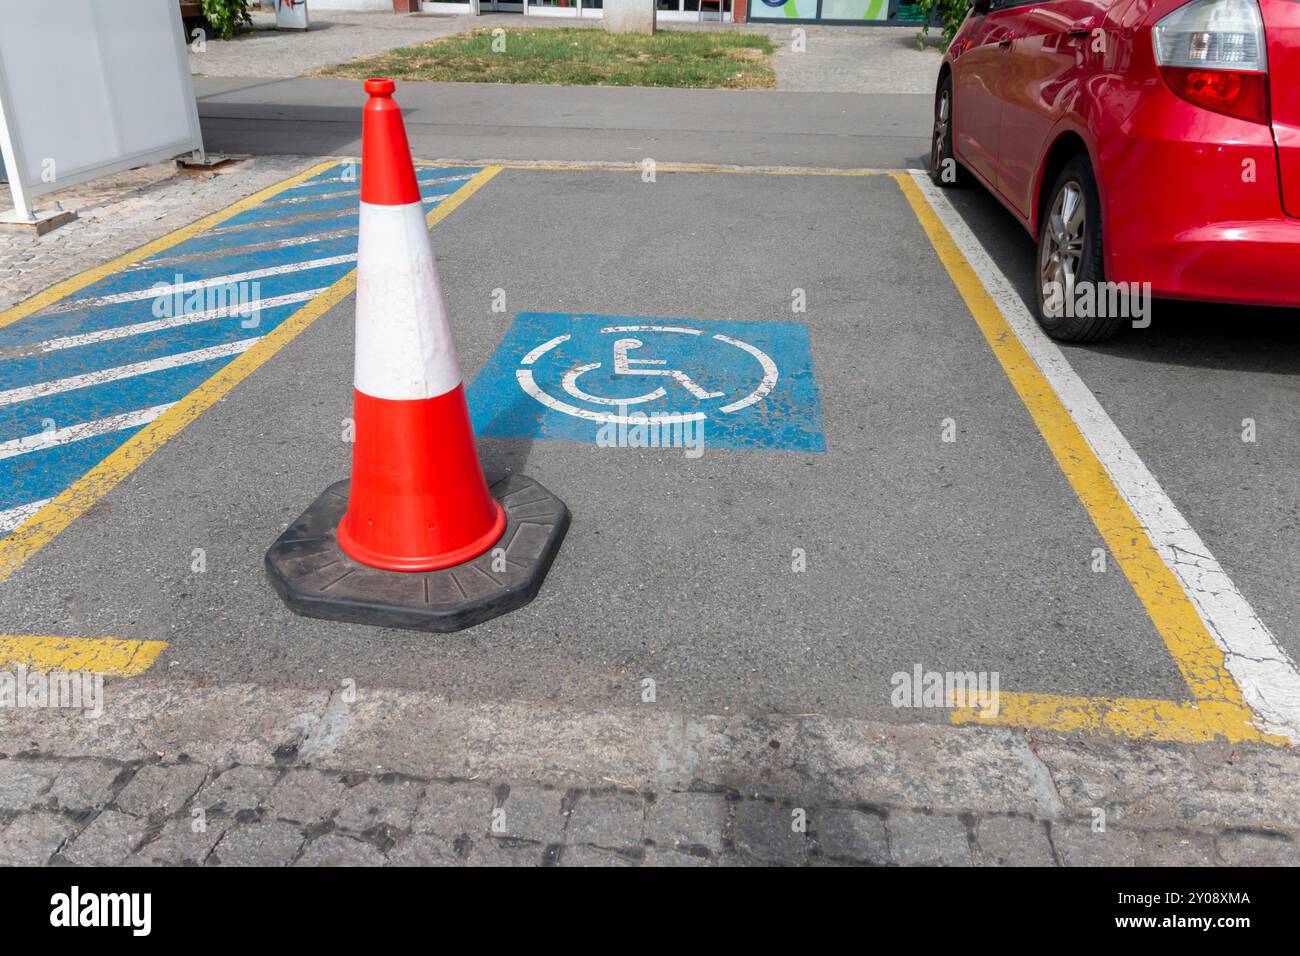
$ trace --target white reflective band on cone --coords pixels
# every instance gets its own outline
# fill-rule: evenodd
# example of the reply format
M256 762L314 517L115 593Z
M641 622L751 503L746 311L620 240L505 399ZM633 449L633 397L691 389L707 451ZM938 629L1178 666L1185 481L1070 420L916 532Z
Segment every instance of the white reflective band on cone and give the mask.
M445 394L461 384L461 372L421 201L403 205L360 204L356 305L354 386L359 391L375 398L398 400L419 400Z

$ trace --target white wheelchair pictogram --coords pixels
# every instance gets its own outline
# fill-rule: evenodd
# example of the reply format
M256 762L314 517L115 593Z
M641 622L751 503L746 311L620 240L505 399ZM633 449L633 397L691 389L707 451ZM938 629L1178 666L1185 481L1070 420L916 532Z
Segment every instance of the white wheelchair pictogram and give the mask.
M734 401L712 408L713 412L724 415L731 414L759 402L773 390L779 376L778 368L770 356L750 343L721 334L707 336L702 330L676 326L641 325L603 327L600 333L620 336L611 342L611 365L614 376L659 378L670 380L645 393L626 397L610 397L593 394L577 384L580 377L604 366L602 361L576 365L562 375L560 385L569 398L591 405L624 408L668 397L670 385L675 385L694 399L693 404L725 398L727 393L706 389L684 370L668 368L668 359L631 357L629 353L643 349L652 354L652 348L642 338L626 336L658 334L694 336L701 342L716 342L739 349L757 361L754 388ZM644 413L626 414L580 407L549 393L537 383L533 369L546 354L572 337L564 334L539 345L522 358L515 375L523 391L550 409L594 422L630 424L643 417ZM703 420L709 417L709 410L656 412L652 414L654 420L666 424Z

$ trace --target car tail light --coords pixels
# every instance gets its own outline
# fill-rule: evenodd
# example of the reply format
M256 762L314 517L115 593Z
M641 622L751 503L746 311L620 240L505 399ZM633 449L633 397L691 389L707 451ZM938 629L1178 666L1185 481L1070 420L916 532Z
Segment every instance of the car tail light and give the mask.
M1194 0L1164 17L1154 25L1152 33L1156 59L1165 82L1175 94L1205 109L1267 124L1269 120L1267 56L1262 18L1257 0Z

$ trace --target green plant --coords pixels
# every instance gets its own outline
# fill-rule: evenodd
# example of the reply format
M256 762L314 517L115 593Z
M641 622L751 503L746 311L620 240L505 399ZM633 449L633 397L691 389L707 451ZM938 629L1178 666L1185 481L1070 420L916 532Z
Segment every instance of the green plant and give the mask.
M917 9L925 19L921 30L917 38L918 46L923 46L931 24L936 18L943 30L942 41L944 48L949 45L967 14L971 6L971 0L918 0Z
M248 8L248 0L202 0L203 15L212 27L218 38L226 40L251 27L252 21Z

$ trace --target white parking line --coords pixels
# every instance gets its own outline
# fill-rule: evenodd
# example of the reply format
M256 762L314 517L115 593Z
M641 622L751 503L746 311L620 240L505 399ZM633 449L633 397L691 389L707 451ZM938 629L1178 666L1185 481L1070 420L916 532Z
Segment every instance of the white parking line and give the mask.
M175 403L168 403L120 414L47 431L0 443L0 459L9 458L113 432L147 424L155 419Z
M0 406L16 404L36 398L191 364L197 364L218 358L236 355L250 348L261 340L256 337L212 347L92 372L80 375L12 389L0 392Z
M1120 493L1148 533L1161 558L1187 594L1225 658L1225 665L1265 730L1300 742L1300 671L1192 527L1188 523L1057 346L1041 329L1030 311L946 197L923 173L913 172L913 178L994 301L1021 344L1049 382Z

